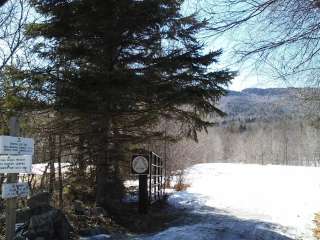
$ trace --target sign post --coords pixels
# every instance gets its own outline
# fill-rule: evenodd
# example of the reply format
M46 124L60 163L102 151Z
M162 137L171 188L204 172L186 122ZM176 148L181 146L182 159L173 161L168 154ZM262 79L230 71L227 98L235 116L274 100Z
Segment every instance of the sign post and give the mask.
M139 175L144 174L144 175L149 173L149 163L148 156L142 155L133 155L132 160L131 167L132 165L132 172L133 174L137 174Z
M148 212L148 190L147 179L147 175L139 175L139 213L142 214L147 214Z
M6 217L6 225L5 236L6 240L13 240L15 237L16 212L17 202L17 197L26 197L29 192L29 188L27 183L18 183L18 173L30 173L32 166L32 157L34 150L34 143L33 139L29 138L25 138L17 137L19 134L19 123L17 117L11 117L9 121L10 136L0 136L0 173L7 173L7 179L6 183L2 185L2 196L6 201L6 207L5 211Z
M15 236L15 232L16 216L17 199L15 198L11 198L7 200L6 201L6 211L5 209L6 217L6 240L13 240ZM11 117L9 121L9 125L10 133L11 136L17 136L19 133L19 127L18 118L16 117ZM18 174L16 173L10 173L8 174L7 175L7 183L17 183L18 178Z
M141 155L137 154L132 156L131 167L131 172L134 174L139 175L139 213L142 214L147 214L148 210L148 188L147 179L148 179L147 175L149 174L150 168L149 157L146 155Z

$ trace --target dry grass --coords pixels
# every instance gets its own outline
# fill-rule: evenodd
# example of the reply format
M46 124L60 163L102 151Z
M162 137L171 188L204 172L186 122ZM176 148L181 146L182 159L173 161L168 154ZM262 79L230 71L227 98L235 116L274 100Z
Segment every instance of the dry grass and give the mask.
M176 176L177 180L176 183L173 188L176 190L174 191L183 191L187 190L187 188L191 187L191 185L185 182L185 174L184 170L180 170L176 172Z
M315 228L313 230L314 237L319 240L320 240L320 213L316 213L315 216L314 220L313 221L315 224Z
M178 183L174 185L175 192L176 191L185 191L186 190L190 187L192 186L189 184L182 183Z

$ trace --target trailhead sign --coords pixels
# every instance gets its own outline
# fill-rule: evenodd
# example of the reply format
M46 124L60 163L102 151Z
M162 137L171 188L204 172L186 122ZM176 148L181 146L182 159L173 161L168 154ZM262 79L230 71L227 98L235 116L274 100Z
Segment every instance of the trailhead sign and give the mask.
M138 155L134 155L132 158L132 172L135 174L148 174L149 170L149 162L146 156Z
M17 205L16 197L26 197L29 193L29 188L27 183L16 183L19 179L19 173L30 173L32 165L32 156L34 153L34 140L31 138L26 138L18 137L20 128L19 127L19 120L17 116L13 116L9 118L8 124L11 136L0 136L0 173L6 173L6 183L2 184L2 198L6 199L5 220L5 240L11 240L15 238L16 211Z
M0 154L7 155L33 155L34 153L34 140L31 138L14 137L10 136L0 136Z
M32 156L30 155L1 155L0 158L0 173L31 173L32 169Z

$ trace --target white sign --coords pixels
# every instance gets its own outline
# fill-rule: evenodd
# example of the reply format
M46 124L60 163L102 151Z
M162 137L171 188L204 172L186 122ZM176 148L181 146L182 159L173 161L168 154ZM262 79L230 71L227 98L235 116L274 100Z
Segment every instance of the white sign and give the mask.
M1 156L0 157L0 173L31 173L32 171L32 156L30 155L3 155Z
M2 187L2 198L5 199L19 197L27 197L29 193L29 187L27 183L10 183L6 184L3 184Z
M34 151L34 140L31 138L26 138L7 136L0 136L0 154L7 155L33 155Z
M134 172L135 173L140 174L144 174L148 171L149 167L149 163L147 159L143 156L134 156L132 162L132 169Z

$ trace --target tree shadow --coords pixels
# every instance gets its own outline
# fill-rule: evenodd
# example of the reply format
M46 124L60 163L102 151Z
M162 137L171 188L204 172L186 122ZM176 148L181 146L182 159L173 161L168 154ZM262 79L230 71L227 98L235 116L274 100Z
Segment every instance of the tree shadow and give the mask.
M162 232L134 239L155 240L179 239L184 240L262 240L293 240L296 238L288 236L290 229L280 225L253 219L242 219L232 215L226 211L221 210L206 206L201 202L207 198L196 194L187 193L186 197L182 192L181 202L175 205L174 209L171 211L182 211L183 213L178 215L179 217L170 223L170 227Z

